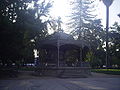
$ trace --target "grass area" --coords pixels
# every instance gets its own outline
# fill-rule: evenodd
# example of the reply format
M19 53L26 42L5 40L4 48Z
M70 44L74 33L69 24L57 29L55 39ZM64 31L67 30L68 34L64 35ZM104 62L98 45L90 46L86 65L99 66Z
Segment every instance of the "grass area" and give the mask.
M114 75L120 75L120 69L92 69L92 72L101 73Z

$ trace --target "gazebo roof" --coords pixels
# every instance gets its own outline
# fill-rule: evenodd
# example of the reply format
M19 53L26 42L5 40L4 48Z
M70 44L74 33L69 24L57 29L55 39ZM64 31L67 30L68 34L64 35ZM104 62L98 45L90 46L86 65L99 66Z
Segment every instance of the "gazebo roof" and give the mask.
M57 39L62 40L74 40L73 36L69 34L63 33L65 32L59 31L61 32L56 32L52 34L45 38L48 40L54 40L56 39L59 40Z
M52 34L48 36L43 40L42 39L39 43L39 46L37 47L45 47L43 48L53 46L57 47L58 45L59 42L59 46L66 45L72 45L78 47L85 47L85 46L89 47L88 44L83 41L79 40L75 40L72 35L64 33L65 32L59 31L60 32L55 32Z

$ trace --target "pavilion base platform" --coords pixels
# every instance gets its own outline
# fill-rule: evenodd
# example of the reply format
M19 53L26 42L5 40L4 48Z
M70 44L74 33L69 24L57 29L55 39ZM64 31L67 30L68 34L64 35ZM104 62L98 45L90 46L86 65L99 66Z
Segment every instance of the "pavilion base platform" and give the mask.
M91 74L91 68L89 67L47 67L45 68L37 68L37 71L36 71L39 75L44 76L61 77L59 78L82 78L89 77Z

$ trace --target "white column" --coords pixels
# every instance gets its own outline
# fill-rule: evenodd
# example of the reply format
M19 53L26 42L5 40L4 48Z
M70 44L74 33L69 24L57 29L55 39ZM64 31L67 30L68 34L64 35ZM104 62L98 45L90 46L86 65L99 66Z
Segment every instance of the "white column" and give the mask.
M80 61L82 61L82 46L80 49Z
M83 48L83 41L81 41L81 45L80 52L80 63L82 67L82 63L83 55L82 57L83 51L82 52Z
M58 57L57 55L58 58L57 63L58 68L59 66L59 54L60 44L59 46L60 43L58 39L57 44L57 53Z
M82 66L82 46L80 49L80 56L79 54L80 62L80 66Z

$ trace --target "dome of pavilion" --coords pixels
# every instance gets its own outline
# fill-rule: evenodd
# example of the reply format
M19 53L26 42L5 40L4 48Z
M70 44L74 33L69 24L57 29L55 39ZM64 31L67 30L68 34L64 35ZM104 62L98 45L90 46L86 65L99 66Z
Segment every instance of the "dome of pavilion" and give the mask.
M73 36L69 34L67 34L61 31L62 32L55 32L52 34L46 37L48 38L45 39L52 40L58 39L61 40L74 40Z
M59 42L59 46L67 45L67 47L71 45L72 46L81 48L79 47L82 47L90 45L85 42L80 40L75 40L72 35L65 33L61 30L62 31L54 32L53 34L49 35L43 40L42 40L39 42L39 46L37 47L41 47L42 49L42 47L47 48L51 48L51 45L57 47L57 46Z

